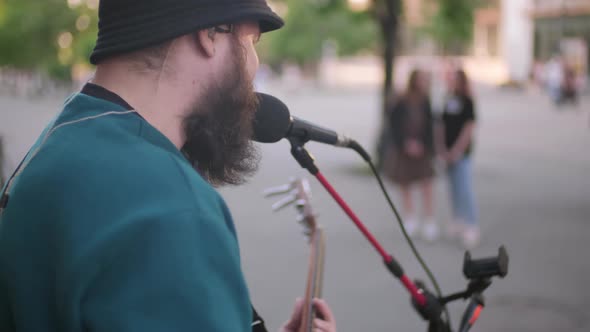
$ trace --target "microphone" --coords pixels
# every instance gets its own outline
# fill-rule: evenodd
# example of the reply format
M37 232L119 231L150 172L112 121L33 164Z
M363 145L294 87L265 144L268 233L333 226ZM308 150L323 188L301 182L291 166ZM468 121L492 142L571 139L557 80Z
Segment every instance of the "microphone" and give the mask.
M356 142L329 129L314 124L291 115L289 109L282 101L275 97L264 93L257 93L259 100L259 105L255 115L253 140L263 143L274 143L279 141L283 138L298 138L304 142L311 141L342 147L354 148L353 146Z

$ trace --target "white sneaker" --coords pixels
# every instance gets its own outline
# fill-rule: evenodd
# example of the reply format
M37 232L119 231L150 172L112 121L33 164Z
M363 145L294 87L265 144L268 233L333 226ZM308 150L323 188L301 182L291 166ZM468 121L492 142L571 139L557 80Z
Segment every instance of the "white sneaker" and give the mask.
M478 246L479 246L480 242L480 232L479 227L475 226L466 226L463 232L462 236L463 244L466 249L473 249Z
M429 221L423 225L422 230L422 238L428 242L434 242L437 238L438 240L439 232L439 227L435 221L431 220Z
M464 223L458 220L454 220L447 223L446 228L446 234L448 238L453 240L461 237L463 233L465 228Z
M411 237L415 236L419 229L420 225L418 221L414 218L407 218L403 223L406 230L407 234Z

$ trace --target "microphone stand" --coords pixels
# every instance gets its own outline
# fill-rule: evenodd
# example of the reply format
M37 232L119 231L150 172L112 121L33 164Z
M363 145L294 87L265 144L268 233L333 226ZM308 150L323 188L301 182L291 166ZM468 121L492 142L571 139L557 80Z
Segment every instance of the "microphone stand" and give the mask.
M470 298L470 302L463 316L458 332L468 332L477 320L485 305L483 293L492 283L491 278L497 276L503 278L507 275L509 258L505 246L500 246L497 257L477 259L472 259L469 252L465 253L463 268L463 274L470 282L466 290L451 295L438 297L431 293L421 281L412 282L404 272L401 266L392 255L387 253L375 238L319 170L312 155L303 146L310 140L305 137L288 137L291 147L291 153L301 166L313 174L340 206L380 255L388 271L399 280L410 294L413 306L423 319L429 322L428 332L451 332L450 317L446 322L442 317L442 313L447 303L457 300ZM366 161L370 160L369 156L356 142L352 141L350 147L357 151Z
M324 176L315 164L315 160L311 154L306 150L304 146L307 140L296 137L289 137L288 139L291 145L291 153L300 165L311 173L319 181L367 239L382 258L387 270L402 283L411 296L413 305L422 317L430 323L429 332L450 332L448 324L441 319L442 305L438 298L435 296L424 287L419 287L406 275L401 266L394 258L391 254L387 253L385 250L348 205Z

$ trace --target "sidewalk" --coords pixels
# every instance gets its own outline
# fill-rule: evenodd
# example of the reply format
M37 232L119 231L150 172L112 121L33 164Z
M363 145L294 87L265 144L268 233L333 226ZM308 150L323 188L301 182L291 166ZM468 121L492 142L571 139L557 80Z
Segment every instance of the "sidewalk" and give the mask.
M495 281L487 295L487 306L475 331L584 332L590 330L590 292L587 287L590 265L586 257L590 232L590 131L589 122L590 100L586 97L579 109L558 111L540 95L478 86L477 95L479 114L475 163L475 179L483 232L482 246L473 252L475 258L496 255L498 245L505 244L510 256L510 270L507 279ZM240 241L243 267L250 286L251 298L272 332L289 316L295 297L303 295L307 266L307 245L303 240L293 211L270 212L270 202L261 197L263 189L284 183L294 176L309 176L292 160L286 141L270 145L260 145L263 158L259 173L246 185L221 189L235 219ZM324 295L335 311L340 332L425 331L426 327L410 306L407 293L386 271L379 258L358 231L314 179L310 179L313 191L312 202L327 235L327 248ZM374 180L363 171L362 161L350 151L310 142L308 148L316 158L318 166L390 253L398 259L411 277L426 279L409 250ZM380 119L379 92L366 90L328 91L308 90L299 93L276 92L289 106L293 114L354 137L371 152ZM0 133L5 139L9 167L15 167L44 126L60 109L61 97L28 101L1 96L0 101ZM453 242L441 241L432 245L417 240L418 247L438 278L445 293L459 290L467 284L461 273L463 250ZM445 179L441 177L437 183L437 214L442 223L448 216ZM454 323L458 324L463 306L451 306Z

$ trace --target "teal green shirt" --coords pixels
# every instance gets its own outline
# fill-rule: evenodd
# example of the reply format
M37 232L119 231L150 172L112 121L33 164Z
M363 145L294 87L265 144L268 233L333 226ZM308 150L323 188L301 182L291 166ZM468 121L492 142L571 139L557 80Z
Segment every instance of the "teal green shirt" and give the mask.
M241 270L238 244L231 215L219 194L198 174L170 141L136 113L130 113L117 104L78 93L68 102L53 126L54 130L15 181L8 205L0 219L0 331L34 332L39 331L145 332L156 331L251 331L252 312L247 287Z

